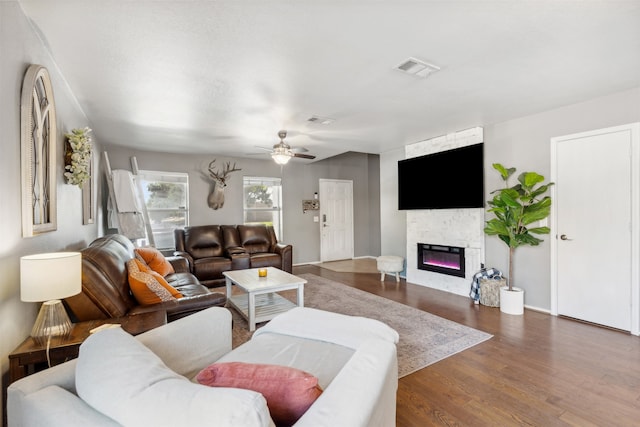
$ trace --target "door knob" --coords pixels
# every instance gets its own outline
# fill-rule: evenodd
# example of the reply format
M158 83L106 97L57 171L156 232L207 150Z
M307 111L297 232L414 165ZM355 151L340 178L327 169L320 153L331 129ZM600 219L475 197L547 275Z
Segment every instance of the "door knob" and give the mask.
M561 240L568 241L573 240L569 238L564 234L562 234L560 237Z

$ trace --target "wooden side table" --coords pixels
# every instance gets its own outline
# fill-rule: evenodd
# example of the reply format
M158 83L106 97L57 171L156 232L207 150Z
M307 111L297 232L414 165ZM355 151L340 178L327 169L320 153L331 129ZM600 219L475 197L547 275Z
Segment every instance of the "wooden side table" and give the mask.
M49 360L53 366L78 357L79 347L90 335L91 330L104 324L120 324L124 330L134 335L139 334L167 323L166 312L162 311L152 311L119 318L115 318L80 322L74 324L68 337L52 337L49 350ZM10 367L9 383L44 369L48 368L46 345L39 345L32 337L28 337L9 355Z

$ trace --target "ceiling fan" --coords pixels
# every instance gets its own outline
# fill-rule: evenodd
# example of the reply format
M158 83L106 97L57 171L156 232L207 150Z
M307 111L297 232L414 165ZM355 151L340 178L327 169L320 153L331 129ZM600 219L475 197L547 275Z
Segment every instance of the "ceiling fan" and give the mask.
M282 165L286 164L290 159L294 157L308 159L315 159L316 156L302 153L308 150L302 147L297 148L293 148L289 145L284 142L284 138L288 135L286 130L282 130L278 132L278 137L280 138L280 142L274 145L273 145L272 149L267 149L271 152L271 156L276 163Z

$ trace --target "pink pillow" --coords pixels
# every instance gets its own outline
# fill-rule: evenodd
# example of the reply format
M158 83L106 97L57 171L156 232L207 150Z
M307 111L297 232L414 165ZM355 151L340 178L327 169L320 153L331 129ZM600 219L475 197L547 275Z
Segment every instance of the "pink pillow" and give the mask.
M318 384L318 379L309 373L293 368L285 366L236 362L215 363L205 368L196 376L196 380L201 384L214 387L226 387L247 389L259 392L265 397L273 421L280 427L293 425L306 411L321 394L322 390Z

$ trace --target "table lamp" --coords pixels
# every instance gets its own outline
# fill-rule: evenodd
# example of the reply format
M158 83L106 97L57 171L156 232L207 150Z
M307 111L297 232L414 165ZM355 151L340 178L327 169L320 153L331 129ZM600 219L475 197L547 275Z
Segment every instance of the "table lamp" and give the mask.
M20 260L21 292L21 300L27 302L40 302L44 301L31 332L31 336L40 344L53 336L68 335L71 330L72 324L60 299L79 294L82 288L82 266L81 261L82 257L80 252L58 252L56 253L46 253L24 256Z

